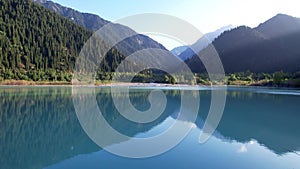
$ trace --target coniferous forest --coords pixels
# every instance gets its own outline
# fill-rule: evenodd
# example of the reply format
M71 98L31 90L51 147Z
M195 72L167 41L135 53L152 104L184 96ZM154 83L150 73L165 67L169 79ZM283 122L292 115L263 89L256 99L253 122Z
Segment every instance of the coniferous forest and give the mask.
M92 32L48 10L43 7L36 4L30 0L1 0L0 5L0 80L7 79L22 80L45 81L71 81L72 73L76 59L85 42L92 34ZM112 49L107 55L102 64L102 70L109 72L111 71L113 62L116 60L121 60L122 56L117 50Z
M93 33L93 29L90 29L71 20L66 16L62 16L38 4L31 0L0 0L0 82L6 80L21 80L39 82L66 82L68 85L72 78L76 60L83 46ZM292 34L293 36L284 36L285 38L278 39L267 38L259 33L257 34L258 28L270 30L273 30L273 21L277 24L286 22L291 23L289 29L298 26L298 19L283 15L278 15L263 24L262 23L256 30L248 29L245 32L241 27L225 32L212 42L219 52L222 61L227 75L225 84L234 85L255 85L300 87L298 56L298 48L294 45L298 44L299 34ZM107 81L111 81L112 74L119 64L125 57L134 52L146 48L157 48L166 50L163 46L146 36L142 35L137 35L126 40L110 50L99 65L99 69L96 74L96 80ZM161 71L145 70L137 75L132 81L136 82L177 83L178 80ZM211 82L205 72L204 67L195 57L185 61L188 66L195 72L195 82L201 84L207 85L215 83L220 84L220 82ZM228 41L232 42L245 34L248 36L243 40L248 42L251 38L260 43L255 43L247 46L246 54L239 52L227 52L226 45ZM115 25L121 31L134 31L127 27ZM264 62L256 58L261 58L260 56L268 57ZM260 52L261 43L269 48L265 48ZM236 51L246 51L241 49L237 47ZM253 63L248 64L250 58L252 58ZM139 46L137 43L141 41L144 43ZM237 59L241 64L236 64ZM238 59L242 56L246 59ZM284 47L275 47L280 45ZM275 52L278 50L282 52Z

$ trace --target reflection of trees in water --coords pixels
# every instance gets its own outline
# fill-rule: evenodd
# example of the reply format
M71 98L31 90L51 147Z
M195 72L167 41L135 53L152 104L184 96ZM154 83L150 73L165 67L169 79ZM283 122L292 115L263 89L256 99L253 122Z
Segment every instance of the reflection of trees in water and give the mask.
M85 134L77 121L77 118L72 103L70 88L54 88L9 88L1 89L0 96L1 100L0 105L1 109L0 114L1 119L0 128L1 133L0 138L0 154L1 152L0 164L1 168L7 168L11 169L16 168L40 168L52 164L80 153L86 153L100 149L95 145L93 144Z
M83 131L78 121L74 110L71 93L71 88L67 87L36 87L22 88L19 87L15 88L0 88L0 160L1 169L28 168L42 168L77 155L98 151L100 148L91 141ZM299 150L300 144L299 120L300 116L299 96L261 94L242 91L228 91L227 102L221 123L216 130L227 139L234 140L241 142L247 142L254 139L276 153L281 154ZM96 90L98 103L105 118L113 127L122 133L129 136L133 136L141 132L145 132L164 121L167 117L171 115L176 118L174 113L179 109L180 103L180 90L165 90L168 99L167 108L163 114L156 120L151 123L141 124L130 122L120 115L114 108L109 88L101 88L101 90ZM149 107L149 103L147 99L149 92L148 90L133 90L130 94L130 98L133 104L140 110L144 110ZM210 104L210 91L200 91L201 98L199 118L196 122L197 126L201 128L208 111ZM125 97L120 94L118 97Z
M0 150L1 156L0 161L0 165L2 169L27 168L42 168L77 155L98 151L100 148L89 139L81 128L74 110L71 92L72 89L68 87L36 87L22 88L19 87L15 88L0 88ZM133 136L140 132L145 132L149 130L154 126L160 123L172 113L176 108L173 91L167 91L169 98L173 100L167 103L169 108L156 120L152 123L144 124L139 124L130 122L125 119L112 107L113 103L110 94L110 90L97 91L97 99L100 104L101 101L101 109L108 122L115 128L121 132L129 136ZM134 105L138 107L147 107L147 92L143 91L131 92L130 97Z

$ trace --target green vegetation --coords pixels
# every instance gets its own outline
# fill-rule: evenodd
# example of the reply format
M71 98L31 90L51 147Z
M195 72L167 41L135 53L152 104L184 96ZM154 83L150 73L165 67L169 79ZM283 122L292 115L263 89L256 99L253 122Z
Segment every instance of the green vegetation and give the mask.
M91 36L92 32L45 8L29 0L0 0L0 82L7 84L21 83L15 81L22 81L23 80L31 82L28 84L43 84L46 82L52 82L55 84L58 82L70 83L71 82L76 60L84 44ZM123 48L127 45L123 45L110 50L99 65L100 69L96 75L96 80L106 82L112 80L112 74L121 61L125 59L125 56L119 52L118 48ZM172 79L164 74L160 74L154 75L151 73L152 78L147 80L148 74L139 74L134 81L147 82L145 81L156 82L172 82ZM98 44L97 49L101 49L105 45L103 41L97 39ZM152 47L162 47L158 44L151 41L146 44ZM128 49L136 49L143 48L143 46L139 47L131 43ZM141 35L138 38L147 38Z
M0 67L0 76L2 79L31 80L35 81L42 80L58 80L65 81L70 80L70 73L74 67L75 59L84 43L91 34L92 33L81 27L77 26L65 19L39 6L34 4L29 0L24 0L20 1L14 0L1 0L0 3L1 8L0 13Z
M184 75L177 77L177 79L168 74L164 73L152 73L152 71L148 71L148 73L142 72L137 74L129 73L100 72L98 72L94 83L97 85L109 84L113 82L113 77L120 77L126 79L133 76L135 77L132 80L133 83L153 83L176 84L181 84L212 85L231 85L254 86L262 86L285 87L300 87L300 72L295 73L293 74L289 73L285 73L281 71L270 74L271 73L256 73L244 72L228 74L226 76L226 82L221 82L215 81L213 82L209 80L208 74L203 73L201 74L194 74L195 82L191 82L184 79ZM72 83L69 81L62 81L58 79L57 80L49 81L46 80L42 81L15 80L3 80L0 84L5 85L69 85Z
M7 80L47 81L63 81L70 82L72 78L72 72L73 72L76 59L85 42L92 34L92 32L48 10L43 7L36 4L30 0L0 0L0 81ZM101 71L111 72L124 57L119 52L119 51L114 48L110 50L101 64ZM99 48L105 44L100 44Z
M30 0L0 0L0 84L70 84L73 74L75 62L84 44L92 34L92 32L55 13L48 10ZM211 82L206 74L201 71L195 71L195 82L188 81L183 74L177 77L173 77L167 73L155 70L146 70L139 73L133 78L132 82L157 83L166 83L175 84L179 83L208 85L213 84L246 85L280 86L291 87L300 87L300 73L285 73L290 71L275 68L284 71L278 72L258 73L263 71L248 71L241 73L229 73L232 71L227 71L226 82ZM127 42L118 46L109 51L99 65L100 68L95 75L96 83L100 84L111 82L114 75L125 78L134 75L131 73L119 73L113 74L118 65L125 59L126 55L121 54L120 51L127 51L123 48L129 49L133 52L143 47L132 44L130 47ZM257 39L258 34L245 27L240 27L230 33L234 35L222 35L219 39L220 43L215 42L216 48L221 49L223 43L222 39L226 40L239 35L244 32L249 32L249 37L254 37L254 41L261 41L260 37ZM225 70L237 67L235 60L228 60L225 62ZM192 69L202 64L190 59L187 63ZM106 46L104 42L100 40L96 49L100 49ZM134 70L139 66L132 62L130 69ZM282 38L289 44L293 37ZM235 54L238 56L247 53L243 50ZM284 68L292 68L296 70L297 66L288 66L284 65ZM160 46L149 41L148 46ZM292 58L289 62L299 65ZM261 67L265 68L267 64L263 63ZM233 64L228 66L227 61ZM91 65L83 65L88 68ZM272 46L267 49L274 49ZM256 64L250 64L252 65L259 66ZM90 64L94 64L91 60ZM280 66L282 64L275 64Z
M196 77L197 84L207 85L216 84L237 85L258 86L263 86L284 87L300 87L300 72L294 73L286 73L282 71L277 72L273 73L255 73L248 71L246 72L235 73L227 74L226 77L226 82L211 82L209 79L208 74L203 73L201 74L195 74L195 79Z
M286 73L282 71L277 72L273 73L252 73L248 71L249 72L243 73L236 73L227 75L226 80L227 78L227 84L230 85L244 85L263 86L286 87L300 87L300 72L294 73Z

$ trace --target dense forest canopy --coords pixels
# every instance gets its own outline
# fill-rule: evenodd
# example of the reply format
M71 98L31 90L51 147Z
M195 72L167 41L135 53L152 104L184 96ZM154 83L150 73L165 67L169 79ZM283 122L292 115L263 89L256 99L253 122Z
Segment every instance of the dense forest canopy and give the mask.
M53 81L51 80L66 81L70 81L72 72L74 69L75 62L84 44L92 34L92 32L62 17L55 13L48 10L43 7L36 4L30 0L1 0L0 3L0 80L7 79L38 80ZM117 50L113 49L108 52L108 53L102 64L102 70L110 72L115 62L119 62L124 58Z
M60 15L30 0L0 0L0 81L7 80L50 81L59 81L70 82L72 78L76 61L80 52L87 41L93 33L93 29L85 27L67 18L83 16L83 14L70 8L66 8L54 3L47 3L51 8L51 4L59 7L70 12L64 12ZM261 24L256 28L251 28L243 26L227 31L222 34L212 42L219 54L227 75L226 84L258 84L262 81L264 85L291 86L295 87L300 86L299 71L300 52L297 45L300 43L299 33L300 19L285 15L280 14ZM148 48L155 48L166 50L163 46L144 35L137 35L128 38L114 46L106 55L101 63L97 63L99 67L95 74L96 80L107 81L111 81L115 70L122 61L129 55L137 51ZM173 78L165 72L148 69L139 73L132 81L137 82L177 83L178 79ZM195 72L195 79L197 83L204 84L212 84L220 82L211 82L207 75L203 65L196 56L185 61L190 68ZM113 24L116 30L123 32L133 32L130 28L117 24ZM101 50L105 46L105 42L95 46ZM109 21L104 22L98 22L98 28ZM144 42L138 46L137 42ZM160 63L158 59L152 61ZM132 62L131 65L139 66ZM178 64L172 67L177 68Z

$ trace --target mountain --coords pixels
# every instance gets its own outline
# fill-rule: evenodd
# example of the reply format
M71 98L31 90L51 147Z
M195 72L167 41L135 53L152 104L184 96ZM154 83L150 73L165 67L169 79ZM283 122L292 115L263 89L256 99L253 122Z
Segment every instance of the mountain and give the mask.
M278 71L295 72L300 70L300 51L298 46L300 43L300 19L289 16L287 15L279 14L255 28L243 26L238 27L229 31L226 31L213 41L212 44L218 52L226 73L240 72L244 72L248 71L260 73L260 72L271 73ZM186 62L194 72L204 72L205 70L202 63L196 55ZM207 52L208 47L200 52L200 56Z
M212 32L205 34L205 36L210 42L211 40L211 42L224 32L232 29L234 27L231 25L226 25L228 26L224 26L218 29L213 32ZM200 39L196 42L197 45L200 41L201 43L201 39Z
M47 0L33 0L33 1L58 14L72 21L77 24L82 26L94 32L95 31L99 29L104 25L111 22L108 21L103 19L96 15L85 13L81 13L71 8L65 7L57 3Z
M172 54L175 54L173 55L178 56L183 52L189 48L188 46L181 46L177 47L171 50ZM180 58L183 60L186 60L182 58Z
M93 32L75 23L71 20L65 18L39 5L31 0L0 0L0 81L5 80L22 80L45 81L71 81L76 60L85 42L92 36ZM136 35L121 42L114 47L108 52L99 66L99 73L96 79L108 80L112 77L105 73L114 71L117 66L128 55L138 50L146 48L158 48L166 50L163 46L144 35ZM118 30L123 33L134 33L134 31L124 26L118 24L114 24L114 29ZM107 43L103 42L97 43L97 49L103 48ZM90 67L95 64L92 60L87 63L86 67ZM38 2L51 3L48 1L40 1ZM135 63L129 63L132 65ZM104 76L100 75L102 73Z
M264 23L260 24L257 28L254 29L262 33L267 37L270 38L274 38L282 36L286 36L286 35L295 33L299 32L300 26L300 22L299 18L293 17L283 14L278 14Z
M92 34L92 32L82 27L35 3L30 0L0 0L0 80L7 79L23 80L46 81L70 81L71 79L75 64L76 59L84 44ZM113 47L104 58L101 71L113 71L117 64L121 62L126 57ZM102 42L97 44L100 49L106 43Z
M112 23L96 15L87 13L82 13L71 8L65 7L57 3L51 2L53 1L43 0L33 0L33 1L58 14L70 20L71 21L88 29L91 31L95 32L106 24ZM164 46L155 41L147 36L140 34L135 36L128 38L117 45L116 47L123 55L127 56L139 50L141 50L147 48L157 48L165 50L167 50ZM128 27L118 24L113 24L115 30L116 29L118 32L123 33L132 33L137 34L133 30Z
M227 25L229 26L225 26L213 32L208 33L204 35L196 42L190 47L188 46L183 46L177 47L172 50L173 54L179 57L180 59L185 60L190 58L195 54L192 49L196 50L198 52L200 51L209 45L211 42L225 31L232 29L234 27L231 25Z

